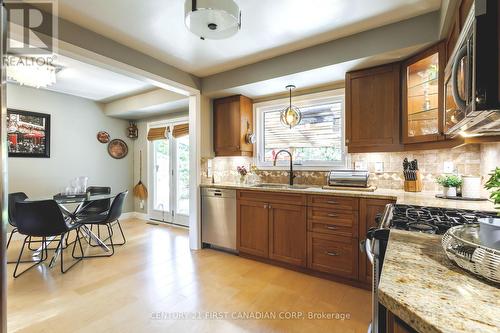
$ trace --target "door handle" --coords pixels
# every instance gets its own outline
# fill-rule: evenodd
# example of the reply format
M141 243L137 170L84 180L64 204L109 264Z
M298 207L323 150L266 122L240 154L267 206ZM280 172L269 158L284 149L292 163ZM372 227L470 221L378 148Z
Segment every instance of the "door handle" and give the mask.
M332 252L328 251L325 253L329 256L339 256L339 254L335 252Z
M266 209L268 209L268 205L266 204L264 204L263 208Z

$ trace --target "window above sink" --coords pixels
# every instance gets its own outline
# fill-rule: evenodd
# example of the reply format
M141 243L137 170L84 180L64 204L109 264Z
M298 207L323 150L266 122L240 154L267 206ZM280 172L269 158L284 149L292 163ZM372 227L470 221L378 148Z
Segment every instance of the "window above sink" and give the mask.
M293 98L292 104L300 109L302 113L302 120L300 124L291 129L282 125L280 121L280 113L289 103L288 99L273 100L254 104L254 108L257 139L256 148L256 163L259 168L268 169L282 169L288 166L288 156L284 154L278 157L277 166L273 168L273 160L276 153L284 148L293 154L294 168L299 169L345 167L344 105L344 89L323 92L299 96Z

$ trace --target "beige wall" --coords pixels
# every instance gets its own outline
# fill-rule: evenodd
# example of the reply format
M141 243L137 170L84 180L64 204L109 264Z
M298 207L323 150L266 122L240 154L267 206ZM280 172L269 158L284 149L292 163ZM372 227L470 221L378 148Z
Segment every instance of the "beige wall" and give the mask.
M8 172L9 192L22 191L27 193L29 197L48 198L64 189L69 183L72 178L79 176L89 176L89 185L111 186L113 193L132 189L133 155L133 144L126 136L127 121L111 118L104 115L101 105L90 100L44 90L18 86L9 84L7 91L7 104L9 108L51 114L51 158L8 158ZM95 135L101 130L107 131L111 137L123 139L129 145L129 153L124 159L118 160L111 158L107 152L107 146L98 142ZM125 212L134 210L131 192L124 207Z
M134 151L134 173L133 177L134 181L134 185L138 183L140 171L140 153L142 150L142 181L149 191L148 178L148 144L147 137L148 123L166 121L177 118L188 117L189 113L189 109L184 111L177 112L151 118L143 119L137 122L139 136L134 142L133 152ZM139 202L141 201L134 197L134 211L137 212L146 214L148 211L146 201L142 208Z

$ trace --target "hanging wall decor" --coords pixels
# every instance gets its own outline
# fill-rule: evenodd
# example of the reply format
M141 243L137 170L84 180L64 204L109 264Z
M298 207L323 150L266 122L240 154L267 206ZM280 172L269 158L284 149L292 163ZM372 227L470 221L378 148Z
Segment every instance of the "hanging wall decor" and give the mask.
M110 139L110 136L108 132L104 131L99 131L97 134L97 140L101 143L108 143Z
M128 153L128 147L126 143L123 140L119 139L113 139L108 145L108 152L110 156L116 159L121 159L125 157Z
M135 122L131 121L129 123L129 127L127 128L128 132L128 134L127 136L131 139L137 139L138 137L138 128Z
M8 157L33 157L50 158L50 115L46 114L17 110L7 109L7 135Z

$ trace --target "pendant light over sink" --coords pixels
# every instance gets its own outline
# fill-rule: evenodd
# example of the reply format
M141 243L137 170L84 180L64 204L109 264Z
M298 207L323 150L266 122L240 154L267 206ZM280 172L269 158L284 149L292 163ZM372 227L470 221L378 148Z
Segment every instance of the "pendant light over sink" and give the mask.
M297 88L293 85L289 85L285 88L289 90L289 106L286 107L281 113L280 117L281 123L285 126L290 128L291 129L301 123L302 115L300 109L292 105L292 89L293 89Z
M241 13L238 6L234 0L185 0L185 24L189 30L203 40L208 39L223 39L231 37L239 31L241 27Z

